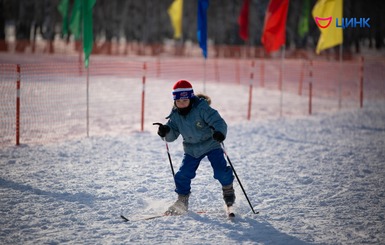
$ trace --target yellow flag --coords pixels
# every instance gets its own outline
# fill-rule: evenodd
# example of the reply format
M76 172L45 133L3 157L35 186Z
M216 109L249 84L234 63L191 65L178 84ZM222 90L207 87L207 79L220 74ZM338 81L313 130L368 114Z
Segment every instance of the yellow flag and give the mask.
M182 33L182 22L183 4L183 0L174 0L173 2L168 9L168 13L170 17L171 21L174 31L174 38L177 39L181 37Z
M342 6L343 4L343 0L318 0L312 11L312 14L315 21L321 32L316 49L316 53L319 54L321 50L327 49L343 43L343 33L342 28L336 27L336 20L338 19L339 23L341 23L343 10Z

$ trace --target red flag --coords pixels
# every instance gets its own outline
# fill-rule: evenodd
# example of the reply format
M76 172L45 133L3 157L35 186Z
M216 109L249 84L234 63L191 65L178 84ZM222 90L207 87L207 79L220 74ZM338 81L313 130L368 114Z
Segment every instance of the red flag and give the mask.
M250 0L243 0L243 3L240 14L238 18L239 30L239 36L245 41L249 40L248 39L249 19L249 10Z
M278 50L281 46L285 44L285 37L286 39L285 33L287 14L288 10L289 0L270 0L266 14L264 28L261 41L265 48L268 53Z

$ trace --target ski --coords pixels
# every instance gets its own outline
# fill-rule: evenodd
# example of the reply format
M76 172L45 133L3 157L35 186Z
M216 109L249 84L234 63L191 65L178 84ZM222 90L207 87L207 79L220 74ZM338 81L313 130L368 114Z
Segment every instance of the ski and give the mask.
M161 215L156 215L145 217L134 219L130 219L127 217L123 215L120 215L120 216L123 220L125 222L134 221L149 220L159 218L166 216L168 215L163 214Z
M120 215L121 218L126 222L131 221L123 215Z
M164 214L155 215L143 217L139 217L139 218L132 219L126 216L122 215L120 215L124 222L129 222L142 221L155 219L164 217L175 216L181 216L185 214L176 215L172 215L164 213ZM207 212L205 211L197 211L192 213L200 214L204 214Z

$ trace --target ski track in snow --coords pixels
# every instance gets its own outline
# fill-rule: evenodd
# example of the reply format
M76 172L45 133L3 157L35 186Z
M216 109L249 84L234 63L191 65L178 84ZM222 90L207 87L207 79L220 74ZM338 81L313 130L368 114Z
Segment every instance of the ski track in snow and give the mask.
M249 122L228 119L229 129L225 145L230 158L254 207L260 214L253 214L238 183L234 182L237 196L235 209L236 217L233 221L226 219L220 185L212 176L212 171L208 161L204 158L193 182L189 214L178 217L164 217L152 220L132 222L121 222L120 214L135 218L162 213L176 198L170 165L166 153L165 145L156 134L156 129L113 136L97 136L42 145L26 145L6 147L0 150L1 173L0 178L0 210L1 222L0 239L3 244L219 244L383 244L385 240L385 102L366 104L364 109L352 109L303 117L268 118ZM169 143L171 156L175 170L179 166L183 153L180 138L174 143ZM203 211L207 212L201 215L192 211Z

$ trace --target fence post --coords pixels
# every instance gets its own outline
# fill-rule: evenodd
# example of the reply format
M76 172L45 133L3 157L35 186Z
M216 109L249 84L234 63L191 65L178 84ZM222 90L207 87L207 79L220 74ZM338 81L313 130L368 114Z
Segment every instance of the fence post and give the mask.
M16 145L19 145L20 143L20 89L21 85L20 82L21 78L20 71L20 66L21 65L17 64L16 69L17 74L16 89L16 96L17 94L16 101Z
M146 73L146 62L144 62L143 65L143 71L142 86L142 90L141 107L141 130L143 133L144 129L144 116L145 108L144 110L145 104L145 91Z
M250 120L251 116L252 97L253 84L254 72L255 61L253 60L251 64L250 80L249 83L249 94L248 109L247 120Z
M309 115L313 114L312 113L312 84L310 81L309 86Z
M363 108L364 91L363 90L364 85L363 81L364 77L364 58L362 55L361 59L360 76L360 108Z
M313 71L312 73L313 65L312 60L310 60L309 63L309 80L310 78L309 87L309 106L308 111L309 109L309 115L313 114L312 113L312 87Z
M264 87L264 55L261 59L260 68L260 86L263 87Z
M240 63L239 65L240 60L238 57L236 60L236 79L238 84L240 84Z
M302 96L302 94L303 80L304 76L305 62L302 60L301 60L302 62L300 76L298 91L298 95L301 96Z

